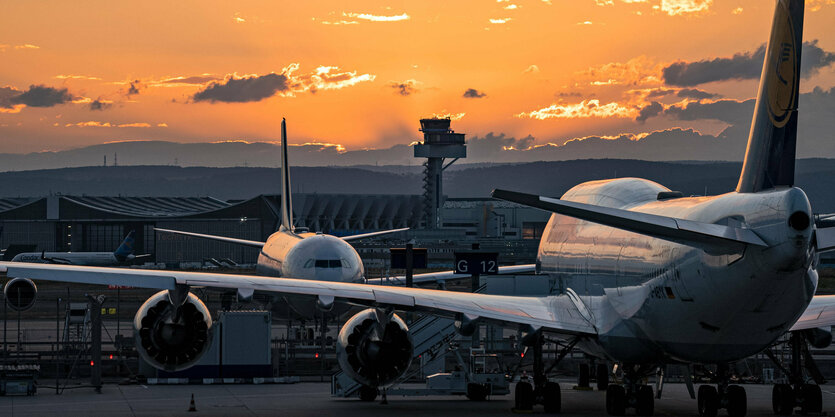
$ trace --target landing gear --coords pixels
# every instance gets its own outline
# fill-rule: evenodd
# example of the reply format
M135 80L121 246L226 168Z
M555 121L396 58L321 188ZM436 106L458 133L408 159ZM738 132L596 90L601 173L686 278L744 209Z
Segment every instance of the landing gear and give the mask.
M596 368L596 381L598 390L601 391L607 390L609 383L609 367L605 364L598 364Z
M370 402L375 400L378 394L377 388L363 385L359 390L359 396L360 400L366 402Z
M786 369L770 350L764 351L788 377L790 384L775 384L772 393L772 400L773 412L777 415L792 415L796 407L800 407L801 414L820 414L822 410L822 394L819 384L825 382L808 349L807 342L801 332L791 332L788 343L791 349L791 361L789 369ZM804 365L815 384L806 382L803 371Z
M561 392L559 384L555 382L548 381L546 376L547 372L544 367L542 351L544 340L542 333L539 332L531 335L533 346L534 370L533 385L526 377L516 384L515 391L515 410L520 411L531 411L536 403L543 404L545 412L555 414L561 412ZM563 358L567 355L577 342L577 338L571 342L563 346L554 363L548 370L549 371Z
M625 366L624 377L625 385L608 385L606 392L606 407L608 415L619 416L624 415L627 408L635 408L636 414L642 416L652 416L654 412L654 400L655 398L652 387L641 382L648 372L647 368L643 366Z
M716 378L718 383L717 387L706 385L699 386L697 401L699 415L705 417L715 417L720 409L725 407L730 417L744 417L747 413L747 397L745 389L738 385L729 385L730 377L727 364L720 364L717 368Z

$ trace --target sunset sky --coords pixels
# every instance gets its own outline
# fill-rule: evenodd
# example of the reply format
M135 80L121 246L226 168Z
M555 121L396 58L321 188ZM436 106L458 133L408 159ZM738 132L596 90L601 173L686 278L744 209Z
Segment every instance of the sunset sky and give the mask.
M524 145L561 144L578 137L627 135L636 140L651 132L681 127L716 136L732 123L718 116L690 114L713 106L732 105L754 97L762 59L757 53L767 39L775 2L759 0L526 0L347 2L206 1L37 1L0 2L0 153L18 153L66 149L114 141L147 140L190 142L277 141L280 118L287 117L292 142L334 143L350 150L407 144L419 138L417 119L434 115L451 115L454 130L481 137L491 132L515 138L533 137ZM817 89L826 104L835 94L835 0L806 1L803 94Z

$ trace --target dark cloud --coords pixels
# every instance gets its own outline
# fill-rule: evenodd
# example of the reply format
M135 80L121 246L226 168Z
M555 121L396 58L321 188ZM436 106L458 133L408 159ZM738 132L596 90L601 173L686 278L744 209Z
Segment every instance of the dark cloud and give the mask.
M9 101L12 104L23 104L30 107L50 107L72 101L74 97L69 93L67 88L55 88L42 85L31 85L28 90L10 98Z
M481 98L486 97L486 94L475 89L471 88L469 88L464 92L462 97L465 98Z
M96 99L96 100L90 103L90 107L89 107L91 111L102 111L107 109L111 107L112 105L113 104L103 101L100 100L102 99Z
M654 98L665 97L676 92L675 91L674 89L669 89L665 88L661 88L653 89L648 93L646 97L649 98Z
M685 88L677 91L677 96L681 98L688 98L700 100L716 98L720 96L719 94L710 93L705 91L693 88Z
M738 124L746 119L750 122L753 112L755 99L751 99L743 101L725 99L711 102L693 102L685 104L679 104L668 107L663 114L679 120L685 120L689 121L698 120L717 120L732 124Z
M12 108L15 103L11 102L13 98L21 94L21 91L12 87L0 87L0 108Z
M409 80L402 82L390 82L388 86L396 91L396 93L402 96L408 96L417 92L416 84L414 80Z
M582 93L578 92L560 92L560 93L555 96L562 98L577 97L582 97L583 95Z
M681 61L673 63L663 69L662 74L665 84L685 87L718 81L733 80L756 79L760 77L765 56L766 46L762 45L754 51L738 53L729 58L717 58L692 62ZM817 40L803 43L801 66L801 77L808 77L818 72L821 68L831 65L835 60L835 54L822 50L817 44Z
M665 109L659 102L653 101L651 104L640 109L639 114L636 118L636 122L644 123L648 118L657 116L659 114Z
M129 88L126 94L127 96L138 95L140 92L140 81L138 80L134 80L136 81L130 82Z
M194 102L204 101L233 103L231 102L256 102L270 97L281 91L289 90L288 79L285 75L281 74L270 73L262 76L255 76L236 79L230 77L224 82L216 82L209 85L204 89L196 93L193 97Z

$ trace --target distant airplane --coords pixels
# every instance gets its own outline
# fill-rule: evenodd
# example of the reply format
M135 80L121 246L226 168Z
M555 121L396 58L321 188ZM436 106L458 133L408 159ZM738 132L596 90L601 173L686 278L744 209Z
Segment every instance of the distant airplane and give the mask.
M640 415L653 415L655 393L645 377L656 374L658 391L663 387L663 371L667 365L683 365L689 376L690 363L716 365L712 383L699 386L697 402L700 416L715 416L722 407L733 417L747 415L746 389L732 383L729 365L759 352L768 353L781 337L788 336L792 362L787 368L773 356L788 380L774 385L772 402L775 413L790 415L798 405L803 413L820 413L823 404L820 387L805 378L804 367L817 383L819 375L807 348L827 346L832 342L831 326L835 323L835 296L816 296L818 253L835 249L835 228L817 228L811 220L812 210L804 191L793 186L804 0L778 0L743 167L736 190L719 196L685 197L649 180L626 178L583 183L566 192L561 199L497 190L492 196L553 212L540 244L537 264L557 282L557 292L536 297L503 296L327 281L218 274L11 263L0 263L9 276L69 282L124 285L161 289L137 312L137 349L161 368L178 369L192 365L207 348L212 319L202 302L188 290L192 287L214 287L317 296L325 304L337 299L368 307L344 323L336 345L341 369L365 386L360 397L373 400L377 388L389 386L408 370L414 348L406 326L393 310L418 311L454 317L463 333L484 321L514 327L528 333L522 342L534 348L534 386L524 380L515 385L516 407L526 411L539 401L548 413L561 410L560 385L546 379L542 354L544 336L563 341L563 353L575 348L600 359L617 363L618 382L608 384L610 371L604 366L597 381L606 391L606 409L610 415L623 415L628 407ZM472 392L488 393L489 387L471 384ZM685 379L693 396L692 378Z
M135 231L131 230L128 234L118 248L113 252L26 252L15 255L10 262L47 263L73 265L98 266L115 266L125 264L140 258L149 257L151 254L135 255L134 253Z

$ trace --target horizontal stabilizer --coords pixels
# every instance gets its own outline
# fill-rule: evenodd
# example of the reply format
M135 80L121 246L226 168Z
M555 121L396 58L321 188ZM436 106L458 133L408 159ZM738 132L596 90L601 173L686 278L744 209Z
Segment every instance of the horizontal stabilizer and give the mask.
M354 235L346 236L341 237L342 240L349 241L358 240L371 237L377 236L409 230L408 226L407 228L403 228L386 230L367 233Z
M835 250L835 227L828 228L822 228L816 229L815 233L816 239L816 247L818 252L825 252Z
M534 195L503 190L494 190L492 194L494 198L505 200L567 216L682 244L701 248L711 252L730 253L738 251L745 245L768 246L753 230L687 220L627 210L566 201Z
M220 236L203 234L159 228L154 228L155 231L165 233L182 235L230 243L260 248L264 246L265 242L254 241Z

